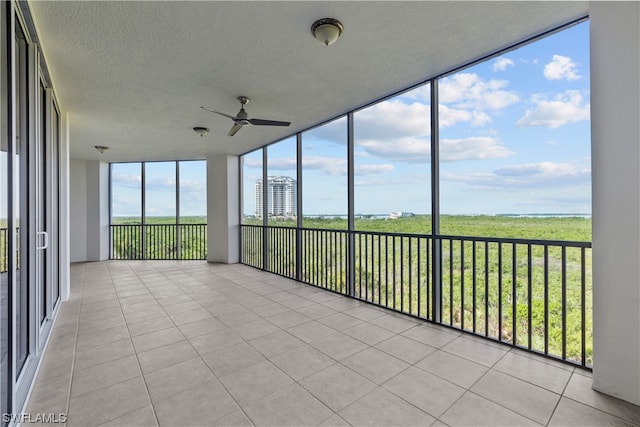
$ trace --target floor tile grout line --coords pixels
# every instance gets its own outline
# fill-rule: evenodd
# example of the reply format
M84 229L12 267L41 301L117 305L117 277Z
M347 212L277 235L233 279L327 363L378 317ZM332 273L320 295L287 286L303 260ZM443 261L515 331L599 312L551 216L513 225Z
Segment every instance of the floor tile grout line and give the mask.
M243 407L236 399L217 375L216 375L208 364L201 358L205 355L201 355L196 349L196 352L201 360L227 394L233 401L248 420L255 426L255 423ZM251 345L248 341L243 338L239 336L243 343L248 345L264 357L268 361L277 368L279 369L277 366ZM212 313L207 309L208 312L217 319L224 324L224 322L217 318L214 313ZM230 414L227 414L213 421L221 419ZM263 363L261 362L257 362L248 366L249 367L253 366L258 363ZM225 324L228 329L233 329L229 327ZM241 368L246 369L247 367Z
M368 344L358 340L360 342L367 346L361 350L356 352L341 360L336 359L329 355L316 348L316 350L333 360L333 364L323 369L327 369L335 365L339 365L348 370L374 384L374 388L343 408L344 409L377 389L382 389L395 395L396 394L382 387L384 383L382 384L378 384L350 367L342 363L345 360L372 348L376 350L381 351ZM302 384L299 382L305 379L316 374L321 371L315 372L297 380L291 377L288 373L284 371L271 360L271 359L247 342L252 348L260 353L269 362L276 368L291 379L293 382L306 391L336 415L342 419L338 412L335 411L331 408L322 400ZM408 364L408 366L392 378L400 374L413 366L399 359L392 355L388 355L402 362ZM401 397L396 395L399 398L420 411L428 414L427 412L407 401ZM303 341L303 345L309 345L313 347L312 344L313 340L309 343ZM297 338L286 330L281 328L280 331L289 333L291 335L295 338ZM273 393L258 400L265 399L273 394ZM287 351L283 352L278 354L278 355L286 353ZM336 333L342 333L342 331L336 331ZM369 323L368 321L364 321L362 322ZM352 338L357 340L357 338L351 337ZM385 383L391 380L390 378ZM276 354L272 357L278 356ZM332 418L330 416L326 419ZM342 313L346 315L346 313L340 312ZM271 335L269 334L265 336Z
M505 358L508 354L512 352L513 349L509 349L495 362L489 367L486 372L482 375L469 387L465 389L465 393L463 393L463 396L469 393L474 395L479 396L478 394L472 391L471 388L475 386L480 380L486 376L488 372L492 371L501 373L510 377L524 382L542 389L546 391L549 391L557 395L558 393L536 384L532 383L513 374L507 373L509 372L504 372L496 368L497 364ZM559 395L559 398L546 424L550 423L557 409L561 399L564 397L572 401L590 408L592 408L600 412L614 417L621 420L628 422L626 419L619 416L603 410L590 405L575 399L573 399L565 395L568 386L571 380L575 375L579 375L575 371L574 369L570 371L569 370L570 374L569 379L564 386L562 391ZM84 303L82 298L80 298L80 310L77 315L77 322L75 330L75 341L74 345L73 366L75 366L75 359L77 348L78 339L81 320L80 319L82 312L81 310ZM71 394L71 390L73 379L74 371L72 367L68 394L67 395L67 413L70 408ZM242 282L234 284L240 287L245 291L251 292L259 297L267 298L265 296L256 292L251 289L244 286L247 282L242 281ZM392 337L400 335L405 338L424 344L420 341L413 340L412 338L402 335L405 331L412 329L421 324L416 324L416 325L404 331L399 333L392 331L389 331L395 334L386 339L394 338ZM83 266L83 278L82 282L81 295L85 294L86 290L85 285L86 283L84 277L87 273L87 269L86 266ZM348 314L344 312L352 308L341 308L340 310L336 310L336 309L323 304L323 302L318 302L311 300L313 304L319 304L333 309L340 313ZM154 265L153 270L154 272L159 274L171 283L175 283L172 279L162 273L162 270L158 270ZM436 350L441 350L445 353L452 354L463 359L476 363L475 361L459 355L442 349L443 345ZM392 357L397 357L392 354L389 354L383 350L378 349L374 346L369 346L366 342L367 348L366 348L354 354L354 355L364 351L368 348L375 348L380 351ZM402 361L410 365L405 370L412 366L416 365L421 361L430 356L428 355L418 361L413 363ZM141 284L148 290L149 286L140 279L140 277L135 270L135 268L132 268L137 277L141 280ZM495 403L511 412L515 413L521 416L525 416L521 414L496 402ZM180 271L189 275L194 278L194 277L189 270L182 268ZM196 279L201 283L206 286L204 275L200 276L202 277ZM116 292L116 296L119 302L119 306L122 313L123 312L122 308L122 304L120 302L120 295ZM253 308L239 303L243 308L253 312ZM332 314L327 314L329 315L322 316L318 318L313 318L308 321L315 321L322 318L330 316ZM182 332L172 319L171 320L178 329L185 339L190 342ZM130 335L129 324L125 316L125 324L127 325L127 329ZM517 352L513 352L513 354L523 357L527 357L527 355L522 355ZM287 332L291 335L287 330L275 325L281 331ZM292 289L281 289L282 292L290 292ZM263 319L268 321L269 320L260 315L254 312L258 316ZM270 358L266 358L271 364L276 366L279 369L276 365L272 362ZM217 317L207 309L205 308L213 317L217 319ZM188 293L185 289L177 285L183 292ZM342 361L336 361L336 363L339 363L349 369L349 367L342 364ZM384 382L381 386L376 384L376 388L383 388ZM227 273L230 277L236 274L232 272ZM157 414L155 413L155 409L153 406L152 402L152 408L156 417L157 422ZM455 404L459 399L455 403L449 407L443 414L450 410L451 406L455 405ZM295 312L298 310L288 308L290 307L283 306ZM232 280L227 277L219 275L227 280ZM100 302L101 300L97 301L93 301L86 304L91 304L95 302ZM198 353L196 349L196 352L201 360L202 358L199 352ZM256 278L257 281L265 281L257 277ZM157 303L158 299L153 295L152 296ZM551 364L545 364L551 367L557 367ZM248 344L247 340L241 337L243 341ZM538 361L537 359L533 358L528 358L534 361ZM295 294L301 298L305 298L304 296ZM136 354L136 358L138 353L134 347L134 351ZM268 286L274 286L269 283L265 282ZM99 286L96 292L100 293ZM343 331L336 330L336 332L342 333ZM276 300L271 302L279 304ZM214 288L209 286L209 289L214 290ZM367 323L372 324L370 321L364 321ZM318 288L318 291L322 291L322 288ZM212 371L212 373L216 379L217 377ZM446 381L450 381L445 378L441 378ZM107 269L111 274L111 271L108 267ZM166 312L163 305L163 310L166 314ZM203 271L205 270L199 269L197 271ZM147 393L149 397L149 392L147 388ZM132 339L131 335L129 338L131 341ZM539 361L540 363L544 363L544 361ZM138 369L142 370L141 369L140 364ZM396 376L401 374L400 371ZM112 278L112 286L114 284ZM143 379L144 377L144 373L142 373ZM334 410L334 414L338 415L337 414ZM238 303L236 299L234 302ZM308 346L310 344L305 342ZM295 383L299 383L298 382L294 380ZM287 376L286 372L283 373ZM242 408L239 404L238 407ZM351 337L353 338L357 340L357 338ZM434 374L428 371L430 374ZM334 360L334 359L327 355L329 357ZM487 398L480 396L485 399ZM228 329L233 329L232 327ZM353 356L351 354L349 357ZM320 352L324 354L326 353ZM390 381L390 379L386 381ZM204 308L203 306L200 307ZM529 417L526 418L530 419ZM331 327L327 325L326 326ZM146 387L146 381L145 384Z
M467 395L470 394L482 399L486 400L497 405L506 410L521 417L525 418L533 422L537 425L543 426L536 421L518 412L499 403L492 400L473 391L472 392L471 388L465 390L465 391L458 399L443 412L441 416L436 419L446 424L445 422L440 419L442 417L448 412L461 400Z
M71 398L73 383L74 375L75 361L77 349L77 344L79 332L81 310L82 308L82 295L84 291L86 272L86 266L83 265L82 272L82 282L79 307L77 317L76 331L75 336L72 363L67 393L66 420L68 422L69 415L70 411Z
M120 298L118 294L117 296L118 302L123 315L125 318L125 323L134 352L139 371L147 394L147 398L150 405L157 425L160 426L160 424L156 410L150 395L146 379L139 360L138 353L135 348L127 320L121 305ZM136 270L132 268L133 273L139 278L138 274L134 271ZM137 408L129 413L132 413L143 408ZM142 284L146 289L146 285ZM111 272L110 275L111 278Z
M571 379L574 374L573 371L564 371L570 373L569 377L566 382L563 386L563 390L560 392L555 391L520 377L512 373L501 370L497 366L500 361L509 354L512 352L508 351L489 369L498 373L503 374L512 378L518 380L535 387L554 394L558 395L562 397ZM551 364L547 366L553 367Z
M634 425L640 426L640 422L635 422L612 413L606 411L575 399L570 397L566 396L563 395L560 400L564 398L573 402L587 407L609 416L610 416L629 424Z
M374 389L357 399L353 402L351 404L355 403L358 400L362 398L377 389L381 389L392 394L408 404L412 406L418 410L427 414L431 416L435 419L437 418L422 409L417 407L400 396L397 395L391 391L383 387L384 384L397 376L401 374L410 368L415 365L403 361L392 355L388 354L389 356L394 358L404 363L407 363L408 366L386 381L382 384L378 384L360 373L354 370L350 367L342 363L343 361L347 359L363 352L367 350L376 347L369 345L369 344L347 334L346 335L362 343L367 347L341 360L338 360L325 353L320 350L319 351L334 361L334 365L337 364L351 371L355 374L364 378L370 382L375 385ZM311 394L315 398L326 406L323 401L318 398L312 391L307 389L301 384L298 382L309 376L303 378L299 380L296 380L291 377L285 372L280 369L272 360L250 344L248 341L243 339L244 342L252 347L256 351L260 354L269 362L276 368L284 374L301 387ZM367 324L377 326L377 325L371 323L370 321L364 320L354 317L354 319L358 320L363 322L363 324ZM277 325L274 325L280 329L280 332L285 332L294 337L297 338L287 330ZM343 311L354 309L352 308L349 308L338 312L344 314L348 316L353 317ZM389 339L400 334L392 331L388 331L394 334L394 335L388 338ZM273 394L273 392L267 396L265 396L259 400L265 399ZM339 331L334 329L329 326L332 329L338 333L344 333L344 331ZM420 324L417 324L406 330L412 329ZM338 413L329 408L331 410L335 413L334 414L339 416ZM302 340L306 345L312 345L309 343L307 343ZM381 351L383 350L375 349L386 354L388 353ZM458 338L456 335L452 340L452 341ZM241 284L235 284L244 288ZM243 306L251 311L251 309L243 305ZM303 322L304 324L309 322ZM268 334L264 336L272 335ZM406 337L410 340L411 338ZM248 367L253 366L252 364ZM443 379L448 382L450 381ZM321 304L317 303L313 302L316 304ZM364 306L359 306L360 308ZM324 317L331 316L328 315ZM246 369L246 367L241 369ZM354 307L354 308L358 308L358 307ZM296 310L290 309L294 311ZM212 313L214 316L216 315ZM291 327L295 327L295 325ZM382 340L381 342L386 340ZM310 374L310 376L314 374ZM263 319L268 320L269 319ZM313 319L310 320L313 321ZM383 329L388 330L384 328ZM287 292L289 291L284 291ZM324 325L327 326L329 325Z
M495 369L499 362L505 358L511 351L511 349L509 349L484 373L474 384L469 387L469 391L488 374L493 371L499 373L503 374L515 379L536 387L537 388L550 392L559 396L558 401L560 400L561 395L550 390L548 390L535 384L529 382L521 378L516 377L507 373L504 373L500 371ZM504 407L506 407L497 402L494 402ZM493 400L484 397L488 400L493 401ZM512 411L517 413L514 409ZM519 414L523 416L523 414Z
M581 367L565 362L561 360L551 358L539 353L530 352L525 348L513 347L509 344L505 344L514 355L538 362L549 366L564 370L568 372L572 372L577 369L582 369Z
M433 375L446 382L464 390L464 392L450 405L444 410L440 416L444 415L447 411L457 403L466 393L471 391L470 389L493 368L488 368L486 372L475 382L467 388L455 383L448 379L440 376L435 373L428 371L416 365L427 358L432 354L438 351L442 351L448 353L442 348L448 344L448 343L438 348L436 346L436 351L428 355L416 362L412 364L404 370L382 384L379 386L384 388L383 386L412 367L414 367L428 374ZM423 409L419 408L410 402L406 401L403 397L398 395L392 391L385 388L386 390L415 407L430 415L437 421L439 421L439 416L436 416ZM487 366L481 365L479 365L485 367ZM454 340L458 338L457 336ZM516 411L511 410L512 412Z
M578 403L594 409L601 412L633 424L640 425L640 422L636 423L630 420L628 420L616 414L611 413L604 410L580 401L571 397L566 395L567 389L571 381L575 375L583 376L575 371L580 368L574 368L574 369L561 394L561 398L559 399L558 404L554 409L554 415L560 401L564 398L571 400Z
M479 395L470 390L487 375L493 368L506 354L506 353L497 361L496 361L492 367L486 367L485 365L477 364L479 365L488 368L477 380L467 387L462 387L466 391L461 395L437 418L439 422L441 417L445 414L459 402L466 394L471 393L479 397ZM523 415L516 412L499 404L498 405L512 412L521 416ZM424 370L436 376L441 379L446 380L446 379L434 373ZM449 354L454 354L442 350L443 345L439 350ZM492 402L493 401L482 396L481 397ZM469 360L457 355L454 356L460 357L465 360ZM419 369L423 369L417 366L415 366ZM430 356L426 356L425 359L429 357Z
M273 355L270 357L266 356L263 352L253 346L249 341L250 340L245 340L241 337L240 337L243 341L264 358L266 362L270 363L273 367L286 376L292 381L292 384L295 384L300 387L306 391L325 407L330 410L333 414L339 416L333 409L329 407L320 399L316 396L309 390L308 391L305 387L283 370L271 360L271 357L274 357L278 355ZM245 411L243 407L235 399L228 390L222 381L215 374L211 371L234 401L240 408L247 418L254 424L255 424L249 415ZM293 337L301 341L305 345L310 345L306 343L293 335L286 330L277 325L275 325L279 330L279 332L284 332ZM251 403L256 403L269 397L279 392L276 391L267 395L262 397L256 401ZM246 369L255 365L263 362L257 362L251 365L240 369L233 372L238 372L239 370ZM337 363L340 363L328 355L326 355ZM288 351L283 352L278 354L283 354ZM264 336L272 335L268 334ZM328 419L332 417L328 417Z
M544 425L548 424L548 423L552 416L550 416L546 424L541 424L537 421L526 415L519 412L514 409L510 408L499 402L488 397L482 395L476 392L472 389L476 384L490 372L493 370L489 369L470 387L466 391L491 402L522 417L526 418L530 420L539 425ZM558 402L562 396L558 395Z
M211 369L206 362L202 359L202 355L193 346L188 338L184 334L171 318L169 314L167 313L169 317L174 324L176 328L183 337L189 344L193 349L198 357L189 360L199 359L207 368L211 373L213 377L217 382L223 388L227 394L233 401L241 412L255 425L255 424L237 401ZM170 396L165 399L158 401L159 403L172 397L184 393L197 387L203 384L197 384L197 385L181 391ZM153 401L150 396L146 382L146 377L145 380L145 385L147 388L153 409L154 409L154 415L156 416L156 420L160 427L160 423L155 410L155 406L153 405ZM223 418L231 414L226 414L212 421L216 421ZM154 295L154 299L157 301ZM143 374L142 374L144 379L144 372Z

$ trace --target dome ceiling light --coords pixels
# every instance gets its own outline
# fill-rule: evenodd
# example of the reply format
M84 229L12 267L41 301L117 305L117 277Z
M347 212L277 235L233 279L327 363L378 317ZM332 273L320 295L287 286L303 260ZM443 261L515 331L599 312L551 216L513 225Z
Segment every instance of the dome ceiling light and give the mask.
M194 127L193 130L195 132L201 137L203 137L210 132L210 129L209 129L205 127Z
M342 23L336 19L332 18L324 18L314 22L311 28L311 32L315 38L327 46L333 44L339 37L344 29Z

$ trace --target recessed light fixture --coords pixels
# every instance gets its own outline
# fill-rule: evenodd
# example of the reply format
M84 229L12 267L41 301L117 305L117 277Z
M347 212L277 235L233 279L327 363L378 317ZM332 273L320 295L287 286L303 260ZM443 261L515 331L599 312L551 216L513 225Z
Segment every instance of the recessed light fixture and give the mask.
M333 18L324 18L314 22L311 28L311 32L315 38L327 46L333 44L340 36L344 28L341 22Z
M210 129L203 127L194 127L193 130L195 132L201 137L203 137L210 132Z
M102 154L109 149L109 148L110 147L106 146L97 145L93 147Z

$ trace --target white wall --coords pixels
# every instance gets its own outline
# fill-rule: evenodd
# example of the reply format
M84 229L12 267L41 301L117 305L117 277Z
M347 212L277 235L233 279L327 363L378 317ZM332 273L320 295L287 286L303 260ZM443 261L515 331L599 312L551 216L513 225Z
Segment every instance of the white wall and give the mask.
M87 192L86 226L87 234L87 261L96 261L107 260L109 257L109 215L108 196L109 192L108 173L109 166L108 163L96 161L87 161L86 166Z
M59 171L60 175L59 183L60 187L59 192L60 197L59 214L60 229L59 230L60 241L59 262L59 275L61 299L64 301L68 300L70 295L70 270L71 254L70 249L71 245L70 240L70 178L69 139L69 125L68 114L62 113L60 117L60 143L59 147L60 161Z
M220 155L207 158L207 238L208 262L239 263L239 196L240 192L239 177L238 157L230 155Z
M640 405L640 91L640 2L592 2L590 6L591 52L592 175L593 201L593 308L594 342L593 387L598 390Z
M70 242L71 262L94 261L106 260L109 256L109 209L108 164L104 162L92 161L71 160L70 175Z
M69 204L70 208L70 213L69 217L70 221L69 235L70 247L70 261L73 262L87 261L87 177L86 175L87 169L85 161L77 160L70 160L70 166L69 170L70 180L69 188L70 192Z

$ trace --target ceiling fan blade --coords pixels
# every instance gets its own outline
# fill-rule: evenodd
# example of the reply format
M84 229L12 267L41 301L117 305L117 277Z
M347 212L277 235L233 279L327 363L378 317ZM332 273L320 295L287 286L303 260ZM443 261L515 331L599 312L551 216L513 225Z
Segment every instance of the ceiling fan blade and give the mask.
M249 119L249 122L253 125L274 126L289 126L290 122L279 121L260 119Z
M230 136L234 136L243 126L239 124L234 124L234 125L230 130L227 135Z
M207 111L224 116L229 118L233 120L236 120L236 117L229 115L225 113L219 112L204 106L201 106L200 108Z

